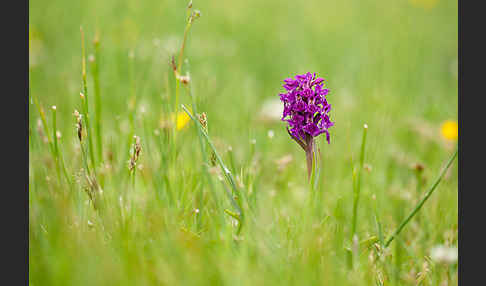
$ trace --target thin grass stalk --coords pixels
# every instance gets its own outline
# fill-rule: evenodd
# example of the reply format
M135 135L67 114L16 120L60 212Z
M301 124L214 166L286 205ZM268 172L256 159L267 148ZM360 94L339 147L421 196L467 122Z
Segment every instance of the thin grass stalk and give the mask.
M99 36L96 32L95 38L93 42L95 51L93 64L92 71L94 83L95 117L95 133L97 145L97 150L98 162L102 162L103 158L102 159L103 154L102 141L102 135L101 137L102 131L101 116L102 108L100 91L99 68L100 59L99 44Z
M135 189L135 185L136 175L135 177L136 172L135 168L131 173L131 177L130 175L131 181L131 187L134 192Z
M53 154L54 150L53 142L52 141L47 122L44 110L37 100L36 97L32 96L33 101L37 108L41 119L42 125L44 129L45 134L47 138L50 152Z
M35 97L30 94L31 100L37 108L40 115L43 128L48 141L49 150L55 161L56 167L56 172L58 172L58 176L59 182L61 181L59 178L59 171L58 154L59 154L57 145L58 145L57 141L56 130L56 120L55 109L53 115L53 123L54 131L53 135L54 139L52 139L47 122L44 110ZM64 164L62 157L60 162L66 180L72 189L72 183L70 179ZM28 92L30 93L30 88Z
M378 241L380 242L380 246L383 246L384 244L384 238L382 228L382 226L377 214L376 215L376 210L375 213L375 225L377 230L378 236Z
M66 180L67 181L69 185L71 190L73 190L73 187L71 179L70 180L69 175L66 168L62 154L60 156L61 171L62 170Z
M53 131L52 129L53 135L53 147L54 145L53 152L54 150L53 155L56 167L56 171L59 183L60 184L61 184L61 180L59 156L58 143L56 131L57 131L57 118L56 114L57 114L56 110L56 106L52 106L52 123Z
M76 121L76 128L78 140L79 142L82 155L82 161L86 172L88 176L91 176L91 172L89 167L87 153L85 149L85 145L83 141L83 133L84 127L82 118L82 114L78 113L76 109L74 113L74 114Z
M212 182L210 179L209 172L207 172L207 166L203 165L208 163L207 155L205 153L205 147L202 138L201 131L197 128L198 138L204 163L201 167L203 173L204 173L210 187L212 189ZM196 204L198 210L199 208L199 215L197 215L197 230L200 230L202 223L203 206L202 199L203 201L204 181L200 190L197 195ZM187 88L192 101L192 109L195 114L197 114L197 109L195 101L193 97L192 90L192 84ZM220 203L216 202L217 207L219 208L219 204ZM189 83L186 84L189 85Z
M126 145L127 149L130 150L133 137L135 135L136 113L138 101L138 97L136 91L135 63L134 64L135 59L133 50L130 50L129 55L129 62L128 60L129 66L129 81L130 95L128 101L128 114L130 129L127 134L127 138Z
M92 167L94 172L96 171L96 165L94 157L93 140L91 134L92 129L91 128L89 121L90 116L89 111L88 93L87 84L86 60L85 45L85 41L83 28L81 26L80 30L81 34L82 54L82 73L83 93L82 97L83 109L83 113L85 114L86 130L88 142L88 152L91 162Z
M57 158L59 154L58 146L57 133L56 135L57 129L57 114L56 110L57 110L56 106L53 106L52 109L52 114L53 134L54 152L55 157Z
M71 188L72 188L72 184L66 169L64 162L63 157L60 151L57 135L57 109L54 105L52 109L53 115L53 138L55 155L56 167L58 173L59 181L60 182L60 176L59 174L61 170L66 180L66 181L70 187Z
M162 177L161 179L165 185L165 194L168 199L169 206L173 204L174 200L170 184L167 173L167 168L163 169L163 166L167 166L168 164L168 159L165 150L163 141L164 141L163 137L163 133L161 133L158 137L159 148L161 153L161 161L159 165L158 172L159 174L162 173Z
M181 46L177 62L177 66L173 61L172 64L176 82L176 86L175 93L176 93L175 100L174 112L177 119L177 115L179 108L179 91L181 82L180 77L182 74L182 69L181 71L182 66L183 56L185 48L188 35L193 22L196 18L194 13L191 13L192 5L191 1L187 7L187 22L186 26L184 30L183 40ZM173 132L173 138L174 146L176 146L177 139L176 125L177 125L175 121Z
M201 167L202 170L209 186L209 189L216 205L217 210L222 212L222 208L214 190L214 185L208 169L210 165L208 154L207 154L205 145L203 141L203 135L201 130L197 127L198 138L203 159L204 163ZM192 103L192 110L196 115L198 111L197 106L194 95L192 89L192 84L188 82L188 90ZM199 218L202 219L202 205L203 187L198 195L198 201L201 203L197 206L200 210ZM206 122L206 130L208 133L208 127Z
M453 162L457 155L458 150L456 148L456 150L450 158L447 164L444 169L443 169L434 183L422 199L416 206L412 211L403 221L399 226L388 239L385 244L385 248L386 246L387 248L394 239L417 213L419 212L421 208L428 199L432 194L439 184L447 171Z
M200 122L188 111L186 107L182 104L181 106L182 108L194 122L205 138L210 147L214 153L222 171L229 182L231 187L233 191L237 196L238 202L230 195L230 200L233 205L237 210L239 214L239 225L237 230L237 234L239 234L244 224L245 215L242 206L240 205L241 197L242 199L240 192L237 187L233 176L229 169L226 167L208 135L204 130Z
M131 187L133 191L135 188L135 177L136 173L137 165L142 149L141 144L140 137L134 135L134 141L132 149L132 153L130 157L128 171L129 169L129 179L131 182Z
M358 238L356 234L356 230L358 213L358 208L360 196L361 180L361 174L363 169L365 148L366 138L368 128L367 124L364 124L363 128L363 133L361 145L360 154L359 167L357 171L353 169L353 181L354 195L353 202L352 225L350 241L352 250L351 257L348 257L348 266L353 267L357 262L357 255L359 251L359 244L357 244Z
M357 218L359 200L360 196L361 180L361 176L363 168L364 160L365 149L367 130L368 130L368 126L366 124L364 125L362 141L360 152L360 156L359 167L357 174L356 186L354 192L353 208L352 225L352 230L351 235L352 237L356 234Z
M188 20L184 32L183 40L179 54L178 58L176 74L176 95L174 112L177 113L179 105L179 95L180 81L177 77L177 75L181 75L182 62L185 46L188 34L190 29L192 25L192 21L189 15ZM190 12L190 7L188 10L188 15Z
M128 176L130 183L131 190L134 191L135 189L135 181L136 169L136 165L133 169L129 169L129 173Z
M87 153L85 145L81 140L80 143L80 147L82 155L82 159L84 167L86 170L87 175L91 177L91 171L89 167L89 165Z
M198 136L198 140L200 145L201 151L203 158L204 164L208 165L206 166L202 165L201 168L203 173L204 173L210 187L212 193L214 193L212 189L213 187L211 179L207 170L207 166L209 166L209 161L208 161L206 152L202 137L201 130L197 129ZM203 200L204 182L200 190L197 195L196 204L197 208L199 211L199 215L196 216L197 222L197 230L200 230L202 224L203 204L202 202ZM195 100L193 95L192 88L192 84L189 82L186 83L187 91L191 99L193 113L197 114L197 108ZM219 210L219 204L216 200L215 202ZM189 67L187 72L189 77Z

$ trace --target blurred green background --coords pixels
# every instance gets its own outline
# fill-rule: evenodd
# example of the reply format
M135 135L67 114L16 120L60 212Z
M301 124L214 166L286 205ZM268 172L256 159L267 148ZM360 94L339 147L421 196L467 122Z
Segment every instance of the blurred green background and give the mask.
M156 138L162 122L172 110L175 85L169 62L170 56L178 54L187 18L187 1L84 1L34 0L29 2L29 56L31 92L48 111L53 104L57 106L57 128L61 133L60 144L69 174L81 181L81 164L72 112L81 109L79 93L82 89L80 25L84 28L88 58L94 51L92 42L97 34L100 41L99 70L104 151L100 177L104 176L104 192L116 194L128 186L118 174L125 174L132 134L140 135L143 144L142 165L137 185L143 194L142 203L134 203L134 225L107 239L102 230L85 226L96 219L96 214L86 202L87 197L80 188L73 202L62 198L66 187L56 183L52 160L38 132L38 111L32 104L28 110L31 135L30 164L30 256L29 265L31 285L163 285L276 284L374 285L380 275L392 285L415 285L431 247L437 244L457 245L457 169L455 165L422 212L424 216L406 229L391 258L393 270L376 270L363 254L361 269L348 273L342 251L349 237L352 197L352 170L358 156L363 123L369 126L365 164L370 172L364 172L360 210L360 239L376 233L374 214L379 214L386 234L390 233L418 200L415 176L410 166L416 163L424 164L425 187L430 184L454 149L455 142L442 137L440 126L446 120L457 121L458 1L440 0L351 1L276 1L193 1L193 7L201 11L190 32L184 56L189 62L183 65L183 72L190 68L191 81L199 110L207 113L210 133L235 175L253 174L244 185L260 194L255 226L250 222L244 234L245 254L236 255L231 245L231 229L221 230L208 223L206 240L189 245L174 238L180 226L191 228L194 222L185 216L195 208L190 195L201 187L200 155L196 132L192 122L180 132L181 149L178 166L160 166L164 152ZM311 244L314 232L304 228L322 220L322 215L304 223L294 239L288 240L288 229L296 229L303 208L301 198L305 192L305 155L287 135L284 123L270 116L271 101L277 99L284 79L307 71L314 72L327 80L332 108L331 145L318 138L324 161L320 189L323 195L322 213L330 225L317 234L324 236L324 250ZM161 169L173 179L173 190L182 194L174 209L162 202L149 202L158 188L156 182ZM455 268L432 267L429 260L429 276L419 283L436 286L444 280L457 283ZM321 249L325 258L310 258L298 251ZM88 91L93 95L93 78L88 60ZM191 99L182 91L180 102L190 107ZM288 167L277 161L288 155L291 161ZM227 238L226 243L216 243L221 235ZM224 200L223 189L219 184L217 191Z

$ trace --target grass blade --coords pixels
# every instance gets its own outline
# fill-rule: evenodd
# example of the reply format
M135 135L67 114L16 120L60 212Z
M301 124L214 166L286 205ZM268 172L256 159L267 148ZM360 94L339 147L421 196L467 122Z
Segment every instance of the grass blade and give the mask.
M430 197L441 181L446 172L449 168L456 157L457 155L458 150L456 148L456 150L449 160L446 166L442 171L434 183L422 199L412 211L408 216L399 226L393 233L385 243L385 247L388 247L389 245L394 239L408 223L413 217L419 211L423 205L428 199Z
M94 87L94 97L95 107L94 105L95 116L94 118L95 122L94 124L97 147L97 151L98 163L103 161L102 135L101 112L101 99L100 92L99 69L100 58L99 47L99 35L100 34L96 33L95 38L93 42L95 51L94 58L92 61L92 71Z
M353 211L352 224L352 238L356 233L357 217L357 213L360 195L361 179L361 175L363 167L364 159L365 148L366 138L368 128L367 124L364 125L363 134L361 147L360 156L359 169L357 175L357 180L356 187L354 191Z
M94 157L94 153L92 136L91 129L89 121L90 117L89 111L88 96L87 84L86 65L86 58L85 47L84 32L82 26L80 29L81 33L82 55L82 74L83 92L81 98L82 98L83 112L85 114L86 130L88 142L88 149L93 171L96 171L95 165L96 166Z
M240 223L238 227L237 234L239 234L244 223L244 213L239 201L241 201L241 196L239 191L236 185L235 180L230 170L226 166L223 162L219 154L213 144L208 135L204 130L200 123L188 110L182 103L181 106L182 108L194 122L199 130L206 140L216 157L217 161L225 176L229 182L232 189L236 195L238 200L237 202L231 195L230 198L231 202L237 210L239 214L240 220L239 218Z

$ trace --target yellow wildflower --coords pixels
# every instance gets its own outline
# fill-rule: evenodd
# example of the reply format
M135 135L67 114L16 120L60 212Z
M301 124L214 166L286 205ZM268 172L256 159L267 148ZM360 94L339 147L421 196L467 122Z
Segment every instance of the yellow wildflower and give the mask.
M170 113L168 117L161 115L160 122L160 128L164 129L168 129L173 128L175 122L176 131L179 131L185 128L188 124L191 119L190 118L184 111L180 111L178 112L177 112L177 116L175 116L176 113L172 112ZM192 112L191 110L188 111Z
M170 118L172 123L172 125L175 120L176 125L176 130L179 131L186 127L190 120L190 117L183 111L179 111L178 113L177 111L177 116L174 116L175 113L171 113Z
M180 111L177 113L176 126L176 130L178 131L184 128L190 120L190 118L184 111Z
M457 140L458 136L458 123L455 121L449 120L445 120L447 121L444 121L441 127L441 133L442 137L448 140Z

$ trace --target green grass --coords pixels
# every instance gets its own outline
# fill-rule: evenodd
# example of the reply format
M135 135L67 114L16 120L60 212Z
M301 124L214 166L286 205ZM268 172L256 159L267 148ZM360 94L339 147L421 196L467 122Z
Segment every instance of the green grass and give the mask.
M457 263L446 265L430 259L430 250L438 244L457 247L457 164L449 160L457 147L440 136L440 124L447 119L457 120L457 2L440 0L431 9L416 3L435 3L431 1L276 1L193 1L193 9L201 10L201 17L186 25L189 14L186 1L77 1L30 1L29 24L30 54L29 160L29 285L438 285L457 285ZM305 152L289 136L282 121L261 119L260 110L268 100L277 98L284 78L309 71L316 72L327 80L332 111L331 145L321 135L316 143L320 151L311 183L307 177ZM175 109L183 113L182 104L193 117L181 131L166 125ZM134 155L134 136L140 136L141 151L135 170L129 171L129 159ZM179 76L189 74L190 84L179 83L169 61L173 55ZM82 113L83 137L79 141L74 110ZM203 111L207 116L207 129L196 122ZM276 163L289 154L291 163ZM425 166L422 172L412 166L417 162ZM365 145L362 125L368 124ZM452 162L449 171L441 173L447 162ZM186 33L184 53L179 52Z

